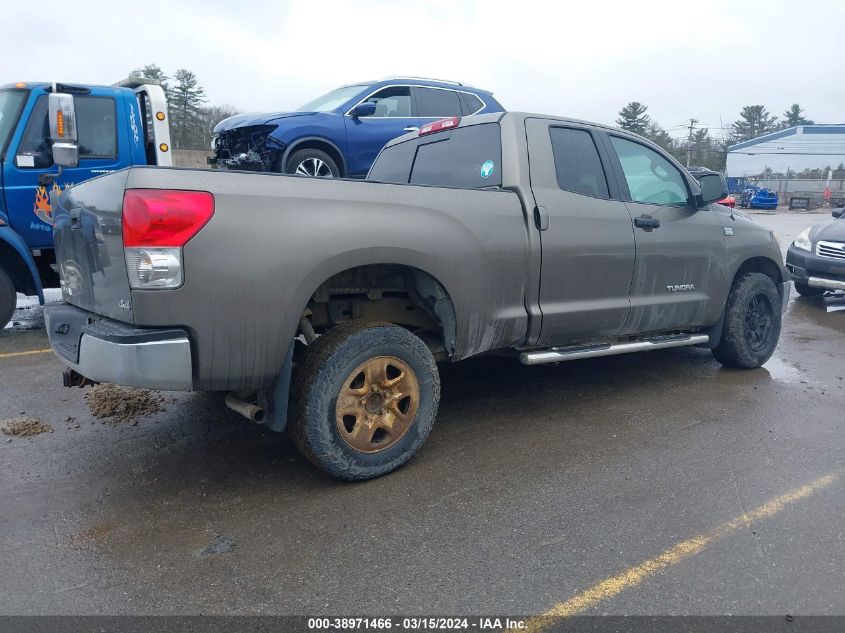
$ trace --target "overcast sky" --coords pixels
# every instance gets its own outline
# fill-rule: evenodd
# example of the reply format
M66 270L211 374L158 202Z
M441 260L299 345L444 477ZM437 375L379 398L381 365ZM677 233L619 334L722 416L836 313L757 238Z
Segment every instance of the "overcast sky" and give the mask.
M430 0L426 2L290 0L92 2L84 0L68 2L6 0L2 2L0 84L23 80L110 83L127 76L131 69L155 62L171 75L180 66L196 72L212 104L230 103L243 111L290 110L338 85L397 74L448 78L492 90L505 107L613 123L621 106L632 99L646 103L653 118L675 136L691 116L716 129L736 119L743 104L763 104L778 116L793 102L799 102L816 122L845 122L845 86L839 67L843 54L839 30L845 22L845 3L780 1L594 1L564 2Z

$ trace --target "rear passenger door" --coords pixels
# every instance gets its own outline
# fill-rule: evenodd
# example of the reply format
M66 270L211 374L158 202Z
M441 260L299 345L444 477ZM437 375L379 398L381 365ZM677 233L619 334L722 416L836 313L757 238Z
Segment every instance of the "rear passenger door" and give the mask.
M622 334L653 333L713 324L718 320L723 304L722 293L724 288L726 247L722 224L711 207L696 208L687 177L668 157L639 141L622 135L608 134L609 150L619 176L619 186L634 221L634 233L636 244L636 262L631 291L631 312Z
M629 313L629 292L635 261L635 249L631 217L625 204L620 200L618 186L609 171L609 158L593 129L568 123L532 118L525 120L529 152L530 184L537 206L534 212L534 227L540 234L542 256L539 298L542 322L538 345L553 345L591 338L616 336L622 328Z

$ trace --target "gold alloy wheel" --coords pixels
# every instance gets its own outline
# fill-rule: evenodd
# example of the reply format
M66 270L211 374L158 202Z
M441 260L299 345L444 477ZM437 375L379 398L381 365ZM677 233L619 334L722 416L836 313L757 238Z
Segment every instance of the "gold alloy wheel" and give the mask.
M394 356L380 356L369 359L352 371L345 381L338 396L336 406L336 425L341 437L352 448L363 453L374 453L391 447L406 433L413 423L419 404L419 384L415 374L408 364Z

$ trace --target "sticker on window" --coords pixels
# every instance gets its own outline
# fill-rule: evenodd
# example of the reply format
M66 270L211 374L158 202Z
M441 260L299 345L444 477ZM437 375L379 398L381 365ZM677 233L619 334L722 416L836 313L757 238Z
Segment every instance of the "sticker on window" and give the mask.
M495 165L493 160L487 160L481 165L480 174L482 178L486 179L490 177L494 173Z

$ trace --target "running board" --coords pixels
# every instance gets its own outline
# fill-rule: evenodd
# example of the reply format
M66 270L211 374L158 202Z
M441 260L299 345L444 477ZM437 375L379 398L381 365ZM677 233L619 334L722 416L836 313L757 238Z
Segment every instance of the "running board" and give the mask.
M571 347L552 348L545 350L522 352L519 357L522 364L531 365L560 362L585 358L615 355L652 350L705 344L709 342L709 335L703 334L695 334L693 335L667 336L622 343L613 343Z

